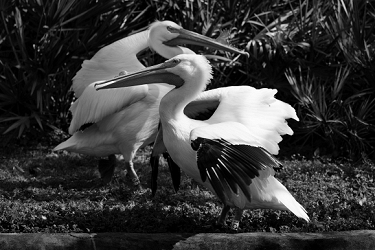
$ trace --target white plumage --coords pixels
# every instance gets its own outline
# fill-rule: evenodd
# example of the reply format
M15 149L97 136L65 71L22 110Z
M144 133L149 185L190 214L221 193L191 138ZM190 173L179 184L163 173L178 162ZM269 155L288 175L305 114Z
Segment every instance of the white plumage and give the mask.
M275 169L279 167L279 162L270 155L277 154L279 150L278 144L282 139L281 135L294 133L285 121L290 118L298 120L294 109L289 105L274 98L277 90L267 89L257 89L247 86L221 88L202 92L211 78L211 68L204 56L192 55L179 55L158 66L111 81L98 84L97 89L119 88L125 86L133 86L145 83L152 83L154 77L162 77L164 81L177 87L166 94L161 101L159 110L162 123L164 144L174 162L191 177L218 195L224 204L224 208L218 222L223 223L230 206L236 208L236 214L235 219L239 220L243 209L265 208L270 209L289 210L299 217L309 222L305 209L299 204L282 184L274 177ZM202 121L191 119L187 115L191 116L216 106L216 110L208 120Z
M142 85L124 89L110 90L97 92L94 88L94 82L114 78L124 71L131 73L145 68L136 57L137 53L149 47L164 57L169 58L182 53L195 53L191 50L175 45L182 43L191 43L237 53L244 53L230 46L221 44L215 40L203 36L196 33L185 30L171 21L154 22L149 29L125 38L103 48L95 54L92 59L83 61L82 67L73 79L73 88L77 100L71 105L72 119L68 132L73 135L66 141L58 145L54 150L66 150L100 157L115 154L123 154L128 172L135 183L140 183L132 165L132 161L137 149L154 141L159 122L159 116L158 109L161 98L173 88L169 85L165 84ZM83 131L79 131L82 125L90 123L95 123Z

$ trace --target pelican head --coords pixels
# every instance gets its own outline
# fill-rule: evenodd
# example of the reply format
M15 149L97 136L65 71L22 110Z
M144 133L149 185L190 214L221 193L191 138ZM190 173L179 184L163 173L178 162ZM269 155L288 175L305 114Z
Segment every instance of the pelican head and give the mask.
M145 84L157 83L164 82L176 86L176 88L181 88L185 83L202 84L201 89L198 85L194 87L202 90L212 78L212 69L210 64L204 56L192 54L180 54L160 64L146 68L140 71L130 74L117 77L117 78L105 81L95 84L95 88L98 90L103 89L118 88L134 86Z
M218 42L218 41L197 33L187 30L183 29L182 27L171 21L157 21L150 25L149 32L149 47L156 51L162 56L166 58L171 58L177 55L182 54L194 54L194 52L186 48L180 47L178 45L186 44L197 45L205 47L209 47L216 50L220 50L227 51L233 53L240 54L248 56L248 53L240 50L229 45Z

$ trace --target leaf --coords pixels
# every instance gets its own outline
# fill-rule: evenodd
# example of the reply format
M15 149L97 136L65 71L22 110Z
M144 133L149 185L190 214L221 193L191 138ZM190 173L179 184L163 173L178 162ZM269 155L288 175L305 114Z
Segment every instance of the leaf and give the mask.
M20 39L22 44L24 44L24 39L23 26L22 17L20 12L18 8L16 6L15 8L15 17L14 15L17 30L19 34Z
M13 120L17 120L17 121L7 128L3 133L4 134L6 134L11 131L19 127L20 127L19 133L18 136L19 137L21 136L23 131L25 127L29 127L29 117L14 117L16 118L11 118L5 119L1 121L0 122L3 122Z
M40 128L43 130L43 125L41 120L39 116L35 113L33 113L32 117L36 120Z
M219 35L216 39L216 41L225 45L228 45L229 43L230 31L228 30L225 30L221 31Z
M58 10L60 10L59 17L60 18L66 15L66 13L70 10L73 5L74 3L75 5L76 0L68 0L66 4L62 6L60 5L58 6ZM59 1L59 5L62 2L64 1ZM55 17L56 19L56 16Z

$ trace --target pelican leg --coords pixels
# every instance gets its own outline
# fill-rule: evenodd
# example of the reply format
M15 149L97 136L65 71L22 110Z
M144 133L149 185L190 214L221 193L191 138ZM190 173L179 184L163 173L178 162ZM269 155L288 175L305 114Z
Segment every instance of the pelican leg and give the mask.
M227 223L225 223L228 213L230 209L230 206L224 204L220 215L218 218L217 223L219 225L224 225Z
M100 175L101 178L105 184L109 183L112 179L114 174L114 172L116 165L116 158L114 154L108 156L108 159L100 159L98 163L98 168Z
M168 164L169 169L171 174L173 186L176 193L178 192L181 181L181 171L178 165L175 163L167 152L163 153L164 160L165 159L166 159Z
M232 221L231 228L231 229L236 231L239 230L239 224L241 220L243 212L243 209L237 208L235 208L235 215Z
M134 166L132 161L128 161L130 162L125 162L125 167L127 172L126 175L131 181L133 185L133 186L137 187L141 187L139 179L134 169Z
M157 189L157 181L158 173L159 161L160 155L155 155L157 156L151 155L150 161L151 169L152 167L151 183L152 197L154 197L156 193Z

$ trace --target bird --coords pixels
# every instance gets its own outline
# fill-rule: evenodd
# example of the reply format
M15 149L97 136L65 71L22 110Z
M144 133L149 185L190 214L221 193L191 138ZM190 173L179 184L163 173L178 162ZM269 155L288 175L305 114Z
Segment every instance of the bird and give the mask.
M229 45L185 29L171 21L156 21L150 25L148 30L137 33L115 42L101 49L89 60L85 60L73 80L72 88L77 99L70 107L72 118L69 129L71 137L54 148L54 150L64 150L101 157L108 156L108 160L100 159L99 164L99 170L107 181L111 180L116 162L115 154L122 154L125 162L127 173L135 186L139 185L139 179L134 169L132 161L138 149L152 143L156 135L159 121L159 114L158 109L161 98L172 89L170 85L164 84L143 85L125 89L96 92L91 83L101 80L112 78L145 68L143 64L137 59L137 53L149 48L167 59L183 53L194 54L192 50L176 45L183 44L191 44L210 47L219 50L242 54L246 53Z
M282 135L293 133L286 120L291 119L298 120L295 110L290 105L275 98L277 90L265 88L257 89L250 86L230 86L204 91L212 78L212 68L206 57L201 55L181 54L162 63L116 79L98 82L94 85L99 92L106 89L120 88L155 82L165 82L175 87L162 98L159 108L164 145L173 161L189 176L213 192L224 205L216 223L223 225L231 208L235 209L235 213L231 227L237 231L244 209L267 209L288 210L308 222L309 218L305 209L274 176L276 171L283 167L275 157L279 150L278 144L282 139ZM205 121L188 118L209 109L214 109L212 116Z

